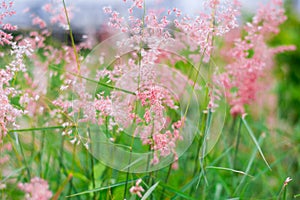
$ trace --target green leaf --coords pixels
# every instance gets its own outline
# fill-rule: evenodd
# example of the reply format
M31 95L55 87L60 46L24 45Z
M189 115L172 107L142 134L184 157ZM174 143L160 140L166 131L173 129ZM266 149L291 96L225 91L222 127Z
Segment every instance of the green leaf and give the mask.
M252 166L256 156L258 150L256 149L258 148L254 148L252 153L250 159L246 168L245 173L248 173L250 170ZM243 177L240 181L238 185L235 190L234 195L237 194L237 193L241 188L246 179L246 176L243 176ZM263 134L262 136L259 137L258 144L261 144L264 138ZM257 178L257 177L258 176L254 177Z
M179 190L176 189L166 184L162 183L161 182L162 187L166 188L165 189L170 191L178 195L179 196L183 197L183 198L191 200L196 200L192 197L191 197L184 193Z
M300 194L296 194L298 195L294 195L294 198L296 198L300 197Z
M35 127L31 128L23 129L9 130L9 133L24 132L40 131L52 130L59 129L64 129L67 127L61 126L53 126L51 127ZM76 126L70 126L67 128L76 128Z
M68 198L76 196L79 196L85 194L96 192L109 189L112 188L124 185L126 184L126 181L122 182L114 184L107 186L97 188L90 190L88 190L78 193L68 196L65 196ZM131 183L137 181L135 180L130 180L132 181L128 181L127 183Z
M68 175L69 174L73 174L71 175L75 178L77 178L87 183L88 181L89 183L89 180L84 174L72 171L73 170L67 170Z
M206 169L214 169L221 170L230 171L236 173L242 174L248 176L253 177L253 176L248 174L245 172L229 168L221 167L211 166L207 166Z
M200 174L196 176L184 186L180 189L181 192L185 192L187 190L192 187L192 185L198 181L203 175L201 172ZM177 199L179 195L177 194L170 199L173 200Z
M249 126L245 119L245 117L242 117L242 120L251 138L255 144L257 148L265 163L268 167L271 171L271 169L261 149L258 142L255 137L253 132Z
M106 168L102 163L99 163L95 165L93 171L94 169L94 175L96 179L97 179L102 176L102 175Z
M158 182L154 184L154 185L149 188L149 189L144 195L141 200L146 200L148 198L158 185L159 184L159 180Z
M13 171L5 177L1 177L4 179L0 180L0 183L4 183L5 181L9 179L15 175L19 174L19 172L20 172L24 169L26 168L24 167L22 167Z

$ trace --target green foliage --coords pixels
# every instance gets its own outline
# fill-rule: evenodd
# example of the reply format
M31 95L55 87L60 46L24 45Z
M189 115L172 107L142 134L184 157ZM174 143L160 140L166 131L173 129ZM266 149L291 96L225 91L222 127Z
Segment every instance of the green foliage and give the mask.
M276 59L277 61L277 65L275 73L279 81L277 89L278 95L278 103L280 111L280 117L289 121L294 124L298 123L300 118L300 69L299 65L300 61L300 39L299 35L300 31L300 21L299 16L293 8L294 1L288 0L290 1L286 1L286 14L288 18L286 22L281 26L282 30L271 42L273 46L282 45L296 45L296 51L288 52L277 55Z
M280 81L278 87L280 117L288 121L288 126L291 130L280 128L273 130L269 130L264 123L265 119L255 121L251 118L227 118L221 137L209 154L205 155L205 146L210 130L216 128L210 125L214 113L202 114L197 134L191 146L178 160L179 164L178 170L174 170L169 166L154 172L134 174L118 171L107 166L94 158L82 144L76 145L69 142L68 137L60 134L67 129L62 126L39 127L39 124L45 125L46 121L51 120L51 115L47 113L31 128L10 131L4 143L11 143L13 151L9 152L10 159L9 163L2 167L8 171L0 175L0 183L6 183L6 189L0 189L0 199L24 199L24 193L20 191L14 182L29 182L30 178L37 176L47 180L51 191L61 199L139 199L138 195L131 195L129 190L140 177L143 181L141 185L145 191L142 198L154 200L165 199L213 199L217 200L230 199L284 199L299 198L300 162L299 158L300 148L300 125L296 124L300 117L300 69L298 65L300 61L300 21L288 9L289 19L284 25L284 30L271 42L274 46L284 44L298 44L296 51L277 55L278 66L276 71L276 75ZM58 64L50 63L47 73L51 71L54 75L49 78L49 88L46 96L51 99L57 96L63 83L60 77L64 72L65 60ZM177 61L174 68L187 74L190 80L198 79L197 69L186 61ZM131 136L122 133L117 143L137 146L139 152L147 152L149 147L141 144L141 141L137 139L131 140ZM108 95L113 86L106 84L109 79L105 77L97 82L96 93L103 92ZM38 49L37 54L41 61L47 61L43 49ZM173 121L178 121L178 114L174 111L167 111ZM10 98L12 104L18 108L20 96ZM207 98L202 101L200 110L204 110L208 102ZM19 85L26 81L21 76L14 80ZM294 180L285 186L284 181L289 175ZM107 134L107 138L117 134L115 128ZM2 69L9 58L5 57L0 63ZM76 127L70 127L73 131L70 137L76 134ZM249 58L253 57L253 50L249 50ZM32 125L33 119L27 119L28 124ZM141 110L139 117L143 117L145 111ZM295 126L290 126L289 122Z

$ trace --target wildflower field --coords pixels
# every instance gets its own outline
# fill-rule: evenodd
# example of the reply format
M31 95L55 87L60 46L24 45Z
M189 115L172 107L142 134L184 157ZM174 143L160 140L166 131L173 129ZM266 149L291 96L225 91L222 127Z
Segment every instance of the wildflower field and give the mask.
M199 1L201 9L195 13L186 13L165 0L119 0L118 6L108 5L99 10L105 17L98 34L84 34L78 38L72 24L77 11L81 9L73 6L71 0L57 0L45 1L41 9L48 17L44 18L30 8L15 9L21 1L0 0L0 199L7 200L25 199L29 200L68 199L118 200L207 199L219 200L228 199L235 200L300 199L300 71L298 67L300 60L300 19L293 8L297 1L270 0L256 8L254 14L242 10L242 3L238 0L207 0ZM30 29L23 29L8 21L18 12L26 13L32 24ZM60 30L65 34L59 40L56 31Z

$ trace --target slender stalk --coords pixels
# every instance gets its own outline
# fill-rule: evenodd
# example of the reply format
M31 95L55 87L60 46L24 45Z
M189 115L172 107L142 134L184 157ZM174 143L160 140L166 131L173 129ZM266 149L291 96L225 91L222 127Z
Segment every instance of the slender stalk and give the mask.
M72 156L72 171L76 171L74 170L75 164L76 150L76 145L77 147L76 141L73 145ZM73 186L73 182L71 178L70 180L70 184L71 182L69 190L68 195L71 195L72 194Z
M73 175L71 174L69 174L65 180L54 195L52 199L52 200L56 200L60 198L59 197L65 187L70 180L71 182Z
M172 165L170 165L168 169L167 175L165 180L165 184L167 184L172 170ZM164 187L162 191L162 193L160 199L164 199L165 187Z
M23 149L23 146L20 140L17 139L20 147L21 155L22 155L25 166L27 173L28 180L32 179L31 178L31 175L29 167L26 159L25 156ZM16 133L16 138L19 138L17 136L17 135Z
M202 147L202 142L205 142L205 139L204 137L202 141L200 137L197 149L197 152L195 160L195 165L193 175L194 177L197 171L198 165L198 159L200 155L201 145ZM195 88L198 77L200 73L201 66L201 62L200 63L196 71L196 77L194 81L193 79L193 89ZM215 16L216 8L214 8L211 15L212 16L211 27L214 33L215 20ZM212 37L211 42L211 46L213 46L214 41L214 37L210 35L208 35L206 39L208 42L209 40L209 38ZM202 130L203 128L204 123L205 125L205 133L207 129L207 125L206 123L208 119L204 120L203 118L202 122ZM206 52L206 50L205 48L201 56L200 61L201 61L204 59L204 56ZM208 92L206 92L206 102L208 97ZM212 69L209 69L209 73L211 74ZM200 159L200 164L202 163ZM204 130L200 131L202 132ZM187 113L187 108L186 111ZM208 117L210 117L209 115ZM203 136L205 137L205 135ZM202 156L204 156L203 154Z
M123 199L126 199L127 191L129 176L129 168L126 174L126 182L124 190ZM131 158L130 156L130 160L131 162Z
M92 155L90 153L91 167L91 175L93 188L97 187L96 186L95 181L94 166L94 159ZM93 195L93 199L96 200L96 194L94 191Z
M45 139L45 133L43 130L42 135L41 142L40 157L39 159L40 161L39 169L41 178L42 177L44 177L42 172L43 168L42 169L43 161L42 163L43 159L43 155L44 149L45 144L44 146L45 141L44 143Z
M236 148L235 146L234 158L233 169L234 169L236 168L237 156L238 151L240 142L241 133L242 119L240 119L240 121L237 135Z
M95 181L94 166L94 158L92 154L91 153L89 154L91 165L91 176L93 188L97 187L96 186ZM90 130L88 127L88 136L90 141L91 141ZM96 200L96 192L93 192L93 199ZM93 148L92 146L92 142L90 142L90 146L91 150Z
M151 180L153 180L152 177L152 172L153 171L149 172L148 178L148 182L147 180L149 187L151 184ZM154 119L152 119L152 124L151 137L150 135L151 139L152 140L153 140L154 126ZM147 167L146 171L148 171L150 166L150 155L149 153L147 160ZM149 146L149 151L151 151L151 143ZM152 199L152 194L151 197Z
M127 171L126 174L126 181L124 190L123 199L126 199L127 190L128 186L129 174L130 169L130 165L132 157L133 146L134 140L134 132L132 132L132 136L130 148L129 151L130 149L130 154L128 162L128 166L129 166ZM137 103L135 106L135 114L137 111ZM135 120L134 118L132 125L132 127L134 123L135 125Z
M125 185L123 199L126 199L127 190L129 177L129 172L130 168L129 166L126 175L126 183ZM138 90L140 89L141 67L141 62L142 56L140 52L140 55L138 61L139 68L138 83ZM132 148L134 140L134 133L132 133L132 138L130 148L130 156L129 160L128 165L130 165L132 157ZM144 29L144 19L146 12L146 1L144 1L144 6L142 24L142 29ZM140 42L140 48L139 50L141 53L141 49L143 48L143 44L141 43ZM135 104L135 113L137 113L137 101ZM135 124L136 119L134 119L132 125Z
M245 174L249 174L249 172L253 164L258 151L257 147L256 149L255 147L252 152L251 156L248 162L248 164L245 171L244 170ZM243 185L247 177L248 176L244 175L241 180L240 180L238 185L235 188L235 192L234 190L233 196L237 194L239 192ZM263 142L264 136L265 135L261 135L258 140L258 144L261 144Z
M72 171L74 171L76 156L76 148L77 146L76 141L73 145L72 154Z
M72 176L74 176L70 173L69 173L65 165L63 164L65 163L61 163L61 168L63 172L63 173L66 177ZM71 178L69 182L70 186L70 188L75 192L73 193L77 193L78 192L74 185L72 179L73 181L72 177ZM77 196L77 199L81 199L81 197L79 196Z
M207 119L204 117L202 117L201 126L200 137L198 141L197 151L195 152L197 152L194 162L194 163L195 168L194 166L193 178L195 176L197 171L198 171L198 163L199 163L198 161L200 156L200 152L203 141L203 134L201 133L205 132L205 123ZM205 102L209 101L208 100L208 89L206 92L206 97Z
M245 119L245 117L241 117L242 121L244 124L251 138L256 146L257 149L264 161L267 166L270 170L270 171L272 170L265 157L260 146L259 145L259 144L255 137L253 132Z
M78 73L79 75L80 73L81 67L78 53L77 52L76 46L75 44L73 35L72 30L70 23L70 22L67 9L65 2L65 0L63 0L63 5L65 13L66 18L68 25L70 37L74 53L77 65Z
M197 148L197 152L196 150L197 154L194 161L194 166L193 177L195 176L198 170L198 166L199 168L198 163L199 163L198 161L200 154L200 149L202 145L203 140L200 138L199 137Z
M20 132L24 132L37 131L51 130L60 129L65 129L65 127L63 126L53 126L51 127L37 127L25 129L19 129L13 130L9 130L8 133ZM75 126L69 126L73 128L74 128L77 126L73 125Z
M195 177L199 167L199 158L201 157L200 153L201 155L201 147L203 143L204 136L205 134L205 130L206 126L205 126L207 119L207 117L202 117L201 125L201 129L200 133L201 133L199 137L196 154L194 162L194 167L193 176L191 177ZM208 88L206 91L205 102L209 101L208 100ZM193 187L191 187L191 189L189 193L191 195L194 191L195 188ZM204 134L202 134L203 132Z
M123 199L126 199L127 190L128 186L129 175L130 169L130 165L132 157L133 146L134 140L134 136L133 134L135 133L132 133L132 136L130 148L129 151L130 149L130 156L128 162L128 166L129 166L127 171L126 174L126 181L124 190ZM136 104L135 109L137 112L137 106ZM135 122L135 118L133 122L132 124L136 123Z
M57 185L61 185L60 184L61 175L60 170L63 166L63 162L64 150L64 146L65 138L63 135L61 138L60 152L59 161L58 159L59 163L60 168L59 166L59 168L57 181Z
M286 200L287 198L287 189L288 183L292 180L289 176L284 182L279 193L277 197L278 200L280 199ZM296 198L297 195L293 196ZM282 198L281 199L281 194L282 194Z
M207 137L209 137L211 123L212 117L212 113L210 109L208 109L208 112L205 127L205 133L203 138L203 142L202 155L200 159L200 164L203 174L204 179L207 185L208 183L206 176L206 172L204 166L204 159L206 151L206 145L207 145L206 141ZM199 185L200 180L200 178L198 183Z
M31 135L32 136L31 147L32 148L31 151L31 157L33 157L35 150L35 132L33 131Z
M130 91L120 88L116 87L112 85L106 84L108 83L103 83L89 78L72 72L68 71L66 71L66 73L76 76L80 78L88 81L108 88L111 89L124 92L125 93L133 95L137 95L135 94L137 93ZM61 71L64 69L53 66L49 66L52 68L57 70L61 70Z

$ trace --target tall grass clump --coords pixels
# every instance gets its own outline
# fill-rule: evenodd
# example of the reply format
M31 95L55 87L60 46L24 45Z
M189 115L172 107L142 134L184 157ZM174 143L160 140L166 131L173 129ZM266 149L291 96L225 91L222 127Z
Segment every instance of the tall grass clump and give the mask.
M249 22L241 22L241 3L237 0L208 0L201 2L203 9L192 16L173 6L169 9L164 7L163 1L156 2L155 9L146 0L136 0L120 2L126 9L125 14L108 5L102 9L107 18L103 27L106 39L99 41L90 35L84 35L80 42L76 42L72 21L78 8L72 6L72 2L56 0L44 4L43 9L50 20L45 20L29 9L25 10L29 15L36 30L24 31L6 21L11 16L17 14L14 10L14 2L2 0L0 7L0 47L1 51L0 86L0 199L29 199L33 200L54 199L214 199L283 199L298 198L300 192L297 185L299 162L295 155L299 155L299 126L283 124L279 116L274 91L277 81L274 75L275 55L295 51L296 47L290 43L275 46L270 40L279 33L287 18L281 0L272 0L260 6ZM66 41L61 42L54 38L53 26L59 27L67 34Z

